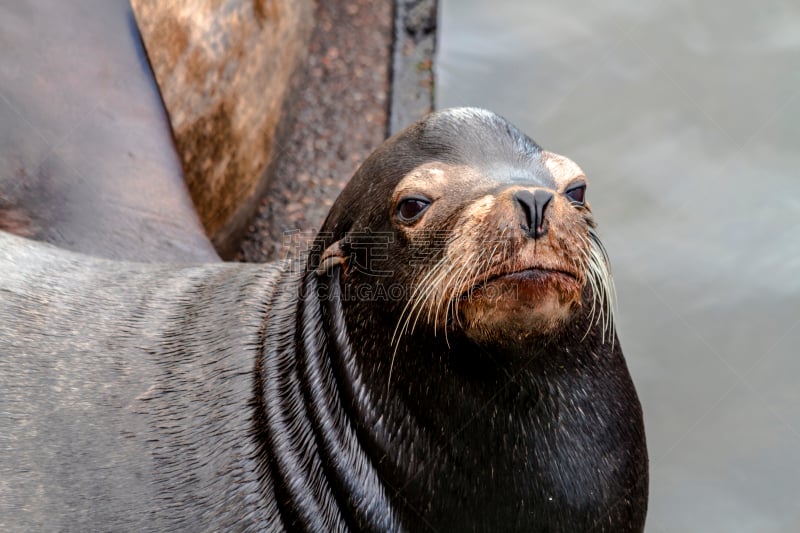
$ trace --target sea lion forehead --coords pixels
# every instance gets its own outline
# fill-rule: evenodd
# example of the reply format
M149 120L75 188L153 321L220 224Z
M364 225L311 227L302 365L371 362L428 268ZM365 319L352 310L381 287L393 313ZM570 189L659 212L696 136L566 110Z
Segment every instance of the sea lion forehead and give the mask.
M494 189L500 186L517 184L558 189L562 184L549 168L537 161L533 164L524 166L499 162L486 165L454 164L436 161L424 163L412 169L400 180L395 188L395 197L405 194L422 193L433 195L435 199L444 194L474 188L481 190ZM559 176L573 175L565 171L560 171ZM566 178L562 181L566 183L571 180ZM579 168L573 163L574 168ZM564 158L568 162L572 162Z
M506 119L490 111L478 108L453 108L434 113L425 120L425 140L435 146L447 145L452 162L471 166L486 180L496 184L515 183L555 189L560 189L580 178L585 178L584 173L576 163L565 157L543 149L534 141Z
M541 157L543 163L555 181L558 187L562 187L567 185L571 182L581 178L585 179L585 173L575 162L568 158L552 152L547 151L543 151Z
M414 168L403 177L395 188L395 195L423 190L442 193L454 188L462 187L466 184L473 184L481 179L481 173L474 167L464 164L452 164L438 161L424 163Z

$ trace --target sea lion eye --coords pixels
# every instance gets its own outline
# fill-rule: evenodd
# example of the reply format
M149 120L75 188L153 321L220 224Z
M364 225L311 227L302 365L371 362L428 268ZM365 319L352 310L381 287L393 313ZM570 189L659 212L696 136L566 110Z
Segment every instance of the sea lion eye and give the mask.
M411 222L420 217L423 212L427 209L431 202L429 200L422 198L408 198L401 201L398 206L398 214L400 219L404 222Z
M581 184L568 189L565 193L572 203L580 206L584 205L585 201L586 184Z

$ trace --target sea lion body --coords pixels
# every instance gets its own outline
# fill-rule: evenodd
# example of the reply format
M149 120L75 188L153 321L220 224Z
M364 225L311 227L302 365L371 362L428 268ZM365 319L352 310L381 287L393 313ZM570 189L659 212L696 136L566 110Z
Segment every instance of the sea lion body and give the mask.
M270 530L279 522L265 473L258 468L260 452L254 430L254 369L271 298L285 265L217 264L198 266L170 266L100 260L0 233L0 466L0 531L62 530L163 531L181 528L196 530Z
M584 201L585 177L576 164L543 150L501 118L482 110L460 109L436 113L387 141L366 160L337 200L306 258L269 265L218 264L189 267L120 263L92 259L0 234L0 406L0 524L3 528L357 531L643 531L647 502L647 454L641 409L612 324L610 276L588 203Z
M188 192L167 115L143 47L129 0L54 2L38 0L22 0L0 4L0 91L0 228L82 253L118 260L191 263L220 261L207 237Z

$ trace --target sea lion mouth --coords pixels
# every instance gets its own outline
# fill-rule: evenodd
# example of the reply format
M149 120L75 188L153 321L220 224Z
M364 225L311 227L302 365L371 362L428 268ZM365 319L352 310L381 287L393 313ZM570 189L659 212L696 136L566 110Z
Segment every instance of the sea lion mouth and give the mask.
M528 286L554 285L559 286L575 286L580 284L582 278L576 273L567 269L539 266L534 266L521 269L495 269L485 274L460 295L459 300L469 299L474 294L479 294L488 286L494 284L502 284Z
M487 272L454 302L453 318L448 324L451 329L459 329L476 342L501 343L514 343L524 338L529 339L531 335L543 335L554 331L567 322L579 308L584 278L579 273L556 264L529 266L516 263Z
M570 278L576 281L580 280L576 274L567 270L539 267L533 267L504 273L498 273L487 278L482 284L489 283L496 280L505 279L520 281L532 280L533 281L546 279L553 276L560 276Z

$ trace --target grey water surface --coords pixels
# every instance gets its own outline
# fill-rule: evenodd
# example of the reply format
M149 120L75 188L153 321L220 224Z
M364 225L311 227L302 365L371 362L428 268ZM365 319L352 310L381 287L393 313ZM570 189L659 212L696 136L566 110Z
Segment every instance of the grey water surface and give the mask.
M611 259L618 293L617 327L644 409L651 461L649 532L800 532L800 141L800 1L613 1L605 2L440 0L437 106L480 105L504 115L548 149L577 160L589 177L589 196Z

